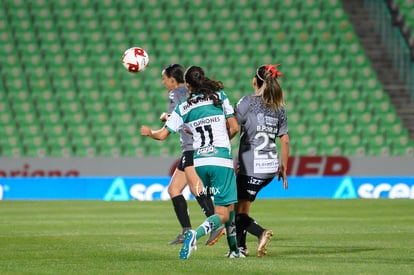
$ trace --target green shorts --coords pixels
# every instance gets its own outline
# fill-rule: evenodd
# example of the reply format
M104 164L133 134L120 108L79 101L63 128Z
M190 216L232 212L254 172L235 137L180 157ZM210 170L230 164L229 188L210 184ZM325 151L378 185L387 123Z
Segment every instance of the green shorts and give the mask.
M233 168L218 166L207 165L203 166L196 167L196 171L199 176L200 177L207 192L207 195L214 196L214 204L218 206L226 206L232 204L237 203L237 188L235 174Z

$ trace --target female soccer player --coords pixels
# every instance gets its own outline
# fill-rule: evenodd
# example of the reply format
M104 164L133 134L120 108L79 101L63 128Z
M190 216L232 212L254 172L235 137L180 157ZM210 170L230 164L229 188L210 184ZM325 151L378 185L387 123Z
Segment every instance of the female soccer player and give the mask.
M185 124L193 135L194 161L196 173L187 176L193 194L205 193L214 196L215 214L209 217L195 230L186 231L185 239L180 252L180 259L188 259L198 240L205 235L218 228L221 224L225 224L229 249L228 257L233 258L245 257L238 251L235 229L235 220L234 205L237 201L237 190L233 165L230 140L238 131L238 125L233 115L233 110L226 95L223 91L223 86L221 82L215 81L206 77L201 67L192 66L186 70L184 78L190 94L186 102L178 104L163 128L155 131L146 126L142 126L141 131L142 136L149 136L155 139L164 140L171 132L177 132L180 127Z
M278 173L283 180L283 185L286 190L288 186L286 175L289 153L289 140L286 113L284 107L283 93L277 79L281 74L278 70L276 65L265 65L258 68L253 79L254 94L245 96L239 100L235 108L235 116L241 128L238 158L238 169L237 178L238 200L236 208L236 224L238 245L241 251L245 256L249 255L246 245L246 231L258 237L258 245L255 256L261 257L266 255L269 242L273 235L272 230L262 228L254 219L249 216L251 203L255 200L259 191L269 184ZM280 164L276 144L276 137L280 137L281 147L281 162Z
M168 191L174 207L174 210L182 228L182 233L177 235L177 237L169 244L182 244L184 240L184 234L186 231L191 229L191 225L187 203L183 195L183 191L187 184L187 179L184 171L194 170L193 161L193 139L191 134L185 132L183 128L179 129L182 152L182 156L178 165L171 179L168 187ZM160 120L165 122L168 118L169 114L171 114L178 103L186 100L189 93L187 88L184 83L184 68L178 64L171 64L162 70L162 81L168 92L170 101L168 113L164 113L160 116ZM197 201L207 217L214 214L214 206L211 198L203 194L198 195L200 196L196 196ZM211 232L210 238L207 240L206 245L213 245L221 236L225 234L225 229L222 227L216 230Z

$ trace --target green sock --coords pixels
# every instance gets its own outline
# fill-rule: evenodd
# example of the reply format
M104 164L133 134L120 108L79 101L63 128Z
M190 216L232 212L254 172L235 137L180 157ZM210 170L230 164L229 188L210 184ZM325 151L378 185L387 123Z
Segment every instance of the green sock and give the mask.
M221 221L219 215L215 214L213 214L213 215L207 218L196 230L197 233L196 238L197 240L203 236L206 235L212 231L213 231L218 228L221 224Z
M227 240L230 250L230 251L234 251L238 252L236 233L235 218L235 213L234 211L230 211L229 216L229 221L225 223L226 228L226 232Z

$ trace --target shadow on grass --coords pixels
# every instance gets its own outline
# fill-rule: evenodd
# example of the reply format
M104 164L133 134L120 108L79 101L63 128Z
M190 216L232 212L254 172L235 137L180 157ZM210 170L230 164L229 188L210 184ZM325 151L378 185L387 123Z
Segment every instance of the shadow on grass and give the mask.
M371 251L382 250L377 248L359 247L348 247L326 246L308 246L304 247L290 246L295 249L276 253L280 256L295 255L306 255L329 254L336 254L351 253L355 253ZM285 247L287 246L282 246Z
M413 263L409 256L397 258L389 256L385 248L359 247L348 247L326 246L307 246L306 247L290 246L278 247L284 250L273 254L274 257L293 256L305 256L302 259L308 258L312 260L323 255L327 255L330 254L334 257L330 257L331 260L335 258L335 253L336 254L341 257L337 260L340 262L355 263L374 263L389 264L408 265L412 265ZM362 252L373 252L373 255L366 255L362 256L357 254ZM357 255L353 256L353 257L349 255L344 257L340 256L341 254L351 254L354 253ZM325 261L328 257L324 257Z

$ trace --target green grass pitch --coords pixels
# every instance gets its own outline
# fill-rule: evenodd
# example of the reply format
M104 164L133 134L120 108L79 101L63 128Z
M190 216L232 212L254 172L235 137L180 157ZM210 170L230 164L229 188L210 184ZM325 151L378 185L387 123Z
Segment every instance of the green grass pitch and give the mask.
M0 201L0 274L395 274L414 274L414 202L410 200L292 200L258 200L253 204L252 215L263 226L273 229L275 234L269 246L268 254L265 258L228 259L224 256L227 251L227 243L225 237L212 247L205 246L206 237L200 239L197 250L193 252L188 260L179 260L179 246L167 245L180 230L170 201L140 202L136 201L120 202L88 201ZM195 200L188 203L194 228L205 219ZM251 252L255 251L257 239L249 234L247 244Z

